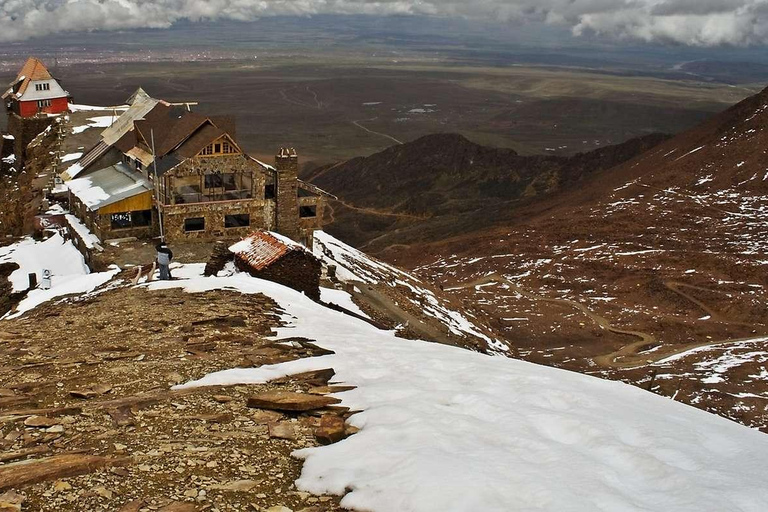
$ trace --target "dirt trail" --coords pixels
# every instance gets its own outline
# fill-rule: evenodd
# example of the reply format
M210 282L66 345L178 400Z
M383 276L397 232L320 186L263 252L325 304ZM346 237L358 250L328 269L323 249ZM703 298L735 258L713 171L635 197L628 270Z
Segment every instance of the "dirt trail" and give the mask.
M379 216L393 217L400 218L422 220L430 217L424 216L409 214L390 212L374 209L373 208L359 207L338 199L334 200L334 201L350 209L364 213Z
M461 289L472 288L479 285L502 282L508 285L515 291L521 295L532 300L566 305L574 308L583 313L603 329L617 334L638 337L639 340L610 353L594 358L594 362L600 366L607 368L620 369L627 369L654 363L659 361L682 353L692 349L709 346L738 343L756 338L742 338L692 343L681 346L675 346L663 347L651 353L645 354L639 353L645 348L649 348L660 343L655 336L644 332L621 329L613 326L609 320L593 312L581 303L567 299L552 299L520 288L517 284L498 274L494 273L472 282L452 289ZM707 311L714 319L717 314L711 310L704 304L674 288L675 285L696 288L695 286L674 282L664 283L672 290L682 295Z
M712 321L721 322L750 327L755 327L756 324L737 321L726 317L716 310L712 308L702 301L683 291L679 288L688 288L693 290L697 290L709 293L728 295L727 293L721 291L674 281L668 281L663 283L667 288L700 307L706 314L710 316Z
M391 140L400 145L405 143L389 135L371 130L362 125L361 125L359 121L353 121L351 123L369 133L383 137Z

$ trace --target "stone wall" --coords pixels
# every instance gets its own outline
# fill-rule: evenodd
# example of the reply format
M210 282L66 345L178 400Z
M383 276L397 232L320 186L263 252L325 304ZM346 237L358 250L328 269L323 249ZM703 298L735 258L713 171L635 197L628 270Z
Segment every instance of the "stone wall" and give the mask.
M188 242L192 241L211 242L219 240L238 240L257 229L270 230L275 229L275 201L264 199L264 189L266 181L266 175L262 167L242 155L226 155L228 156L190 158L163 176L169 196L173 196L174 180L191 176L203 176L217 172L231 173L229 172L250 173L252 184L252 198L224 201L183 204L167 204L163 207L164 213L164 227L166 240L170 242ZM250 226L233 228L225 228L225 216L247 214L250 218ZM185 219L198 217L205 219L205 229L201 231L185 232Z
M230 173L231 172L250 172L253 180L253 194L254 198L264 198L265 173L260 165L242 155L225 155L213 157L199 157L189 158L185 160L175 168L164 175L165 178L170 178L172 187L172 179L190 176L201 176L218 172Z
M2 161L10 156L15 154L14 141L4 138L5 133L0 131L0 175L4 175L8 172L10 168L15 166L12 164L6 163Z
M145 227L135 227L119 229L112 229L111 221L112 223L111 215L100 215L96 214L93 216L95 228L94 233L103 241L112 239L133 238L144 239L159 236L159 227L156 210L152 209L152 221L150 225Z
M17 169L21 169L25 163L26 155L26 148L33 139L47 128L53 124L55 117L23 118L13 113L8 113L8 132L15 137L15 142L14 153L16 156Z
M238 240L259 229L268 230L274 229L274 201L261 199L250 199L246 200L164 206L164 228L166 240L170 242L188 242L192 241L211 242L219 240ZM225 228L225 215L250 214L250 226L235 228ZM185 219L200 217L205 218L205 229L201 231L185 232Z
M235 257L236 266L241 270L249 273L255 277L272 281L287 286L303 293L314 300L320 300L320 279L322 266L319 260L306 251L295 250L288 253L272 264L260 271L255 270L239 258Z
M326 202L323 197L318 196L306 197L299 198L299 206L316 206L316 217L305 217L299 218L298 222L299 228L298 241L311 248L311 244L314 231L322 228L323 224L324 207Z

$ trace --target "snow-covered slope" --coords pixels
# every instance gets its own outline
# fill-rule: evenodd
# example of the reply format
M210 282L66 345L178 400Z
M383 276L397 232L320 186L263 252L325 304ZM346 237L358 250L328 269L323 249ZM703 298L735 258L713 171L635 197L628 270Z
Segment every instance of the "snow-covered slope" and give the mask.
M106 272L91 273L82 255L71 242L57 234L42 242L29 238L24 239L16 243L0 248L0 263L16 263L20 267L9 276L14 291L22 291L28 288L28 274L37 273L38 283L41 283L43 270L49 270L51 274L51 287L47 289L38 288L31 290L17 306L14 312L7 313L3 318L15 318L48 301L68 295L78 295L92 292L112 279L120 271L116 267Z
M333 366L337 380L358 388L338 395L344 406L363 411L349 420L361 432L337 444L295 452L306 461L298 486L305 491L347 493L341 504L355 509L379 512L430 511L632 511L761 512L768 509L768 490L764 484L768 476L768 437L727 420L626 385L500 357L487 356L443 345L404 340L347 315L330 311L293 290L242 274L148 284L151 290L180 287L192 292L231 288L249 294L264 293L280 304L286 324L278 336L306 336L336 354L260 368L235 369L210 375L185 386L265 382L280 376Z
M490 336L487 328L482 328L476 318L469 318L469 311L459 312L442 297L438 296L422 281L410 274L376 259L346 244L323 231L315 231L313 253L327 266L336 266L336 276L342 282L360 285L380 285L393 294L401 307L406 307L401 303L406 302L409 308L428 318L435 320L445 327L453 335L463 338L477 338L487 345L490 351L505 352L510 349L507 345Z

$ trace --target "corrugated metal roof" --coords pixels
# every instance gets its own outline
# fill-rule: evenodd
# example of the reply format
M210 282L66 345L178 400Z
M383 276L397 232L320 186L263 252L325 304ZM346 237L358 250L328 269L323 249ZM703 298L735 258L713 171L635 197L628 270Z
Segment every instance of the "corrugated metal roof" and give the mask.
M254 232L246 238L230 247L229 250L234 253L236 258L245 263L255 270L262 270L275 262L290 252L297 250L303 250L302 246L284 238L279 239L275 236L266 232Z
M160 101L144 95L139 95L134 99L134 103L121 115L117 119L111 126L103 131L101 135L103 141L111 146L127 133L134 129L134 121L141 119L157 105Z
M70 178L74 178L84 170L89 167L108 152L111 146L102 141L100 141L92 148L79 160L77 170L70 169L67 173Z
M66 185L69 189L89 210L94 211L127 198L148 192L152 190L151 186L141 173L134 171L122 162L118 164L96 171L84 177L68 181Z

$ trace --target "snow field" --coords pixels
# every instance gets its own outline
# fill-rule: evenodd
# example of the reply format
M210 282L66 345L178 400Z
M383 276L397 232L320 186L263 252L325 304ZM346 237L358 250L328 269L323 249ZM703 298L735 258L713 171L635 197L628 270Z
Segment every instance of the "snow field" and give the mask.
M345 494L342 506L375 512L434 511L552 511L562 512L719 511L761 512L768 509L768 490L763 483L768 476L768 437L727 420L626 385L500 357L487 356L447 346L403 339L343 314L330 311L289 288L238 273L230 277L192 278L187 281L150 283L149 289L183 288L190 292L225 289L264 294L279 302L288 326L278 330L278 337L306 336L336 354L264 367L228 370L209 375L180 387L263 382L303 371L332 367L337 372L333 380L358 387L337 395L346 407L363 411L349 419L361 432L337 444L294 452L306 461L297 487L308 492Z
M54 276L75 275L85 275L90 272L79 251L70 243L64 240L60 235L56 234L44 242L37 242L31 238L27 238L15 244L0 248L0 262L13 262L21 267L8 276L13 285L13 292L26 290L29 283L28 274L35 272L39 283L41 279L43 269L49 269Z
M358 305L354 303L350 294L342 290L337 290L335 289L320 287L321 299L324 303L334 304L346 310L366 318L370 318Z
M52 272L51 289L45 290L39 288L31 290L18 305L15 312L6 314L3 318L16 318L45 302L67 295L89 293L111 280L120 271L116 268L106 272L91 274L81 254L70 241L66 241L58 233L45 241L39 242L29 238L8 246L0 248L0 262L13 262L21 267L8 276L14 291L22 291L28 288L28 273L37 273L38 284L41 282L43 268Z

